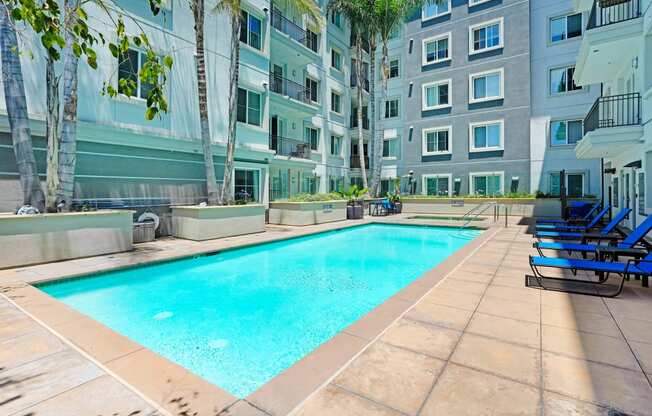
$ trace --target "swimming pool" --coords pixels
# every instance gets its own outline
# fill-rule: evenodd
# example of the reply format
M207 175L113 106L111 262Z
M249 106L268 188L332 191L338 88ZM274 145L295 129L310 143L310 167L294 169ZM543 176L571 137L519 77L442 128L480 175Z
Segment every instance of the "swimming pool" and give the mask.
M129 269L78 279L43 284L38 287L68 305L241 398L248 395L433 267L480 234L478 230L460 230L451 228L372 224L192 258Z

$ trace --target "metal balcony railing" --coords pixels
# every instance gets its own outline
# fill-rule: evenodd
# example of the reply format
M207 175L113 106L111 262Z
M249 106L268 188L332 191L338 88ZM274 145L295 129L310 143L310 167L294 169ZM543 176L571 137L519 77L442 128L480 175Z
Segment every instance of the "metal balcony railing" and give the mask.
M285 156L296 157L306 159L310 159L311 154L310 143L298 140L275 135L270 135L270 149L276 151L276 154Z
M641 16L640 0L594 0L587 26L588 30L637 18Z
M278 8L272 8L271 17L271 25L273 27L281 32L287 34L292 39L315 52L318 52L318 41L316 35L302 28L284 16Z
M361 168L360 159L359 155L351 155L350 158L350 168ZM365 166L368 170L369 166L369 157L365 155L364 160Z
M584 134L602 128L606 128L641 125L641 98L640 93L629 93L619 95L599 97L594 104L587 115L584 120Z
M357 128L358 126L358 120L356 115L352 115L350 118L350 128ZM369 130L369 119L363 116L362 123L362 128L365 130Z
M281 76L271 73L270 74L270 81L269 83L271 91L291 98L309 104L311 103L310 96L310 91L303 85L287 79Z
M355 88L357 85L357 76L354 74L352 74L350 78L350 82L351 88ZM369 92L370 87L369 86L369 79L365 78L364 77L362 81L363 83L363 87L365 91Z

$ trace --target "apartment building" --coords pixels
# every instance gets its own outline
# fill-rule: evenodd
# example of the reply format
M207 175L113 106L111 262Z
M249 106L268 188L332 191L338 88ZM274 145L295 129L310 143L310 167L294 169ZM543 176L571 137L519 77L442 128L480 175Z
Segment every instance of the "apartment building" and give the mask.
M650 184L646 178L652 167L652 132L649 122L652 109L652 0L575 0L576 10L588 16L580 46L573 78L575 83L583 88L595 84L600 94L585 115L582 141L577 144L575 151L578 159L603 158L605 177L605 200L610 201L615 209L631 208L632 212L627 219L627 224L632 227L642 222L650 212L652 205Z

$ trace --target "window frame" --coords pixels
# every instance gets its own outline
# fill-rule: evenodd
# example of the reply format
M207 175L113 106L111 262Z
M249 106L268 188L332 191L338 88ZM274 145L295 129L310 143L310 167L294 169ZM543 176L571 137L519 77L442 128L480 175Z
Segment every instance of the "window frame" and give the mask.
M383 112L383 118L386 119L395 119L400 117L401 113L400 108L401 104L401 100L399 96L395 96L397 97L389 97L385 99L384 107ZM391 107L392 106L388 107L388 103L393 101L397 101L396 111L396 115L394 116L388 116L388 111L386 110L390 109L391 111Z
M469 195L477 195L475 188L474 178L477 177L500 176L500 188L499 195L504 195L504 171L490 171L486 172L469 172Z
M568 70L572 68L574 73L577 64L569 64L567 65L563 65L551 67L548 68L548 92L549 96L553 97L558 96L562 96L568 94L580 93L585 89L581 86L578 86L578 88L569 90L568 85L569 79L573 86L575 85L574 81L572 77L568 77ZM566 73L566 83L565 90L560 92L553 92L552 89L553 84L552 81L552 72L556 70L560 70L563 69Z
M320 149L319 150L320 140L320 129L311 125L306 125L308 126L304 126L304 137L308 136L307 141L310 147L311 151L313 151L319 153ZM308 135L308 130L315 131L316 133L316 145L313 149L312 144L312 135Z
M478 0L472 3L473 0L468 0L468 7L474 7L481 4L486 3L492 0Z
M235 166L233 170L233 179L231 185L231 189L232 195L235 195L235 170L248 171L258 171L258 188L257 193L258 193L257 197L254 202L261 203L262 191L262 180L263 182L262 170L261 168L249 167L245 167Z
M341 12L337 11L333 11L332 13L331 11L331 17L330 22L336 27L340 29L342 29L342 16Z
M342 115L342 99L343 95L341 92L331 88L330 93L331 91L330 100L330 106L329 110L334 113L340 115ZM333 108L334 102L333 96L335 95L339 97L338 104L339 102L339 111L338 111Z
M585 31L585 18L584 13L575 11L567 11L569 12L553 15L548 17L547 22L547 45L555 45L562 44L568 41L582 39L584 35ZM563 39L554 41L552 38L552 24L553 20L561 19L562 17L565 21L565 38ZM579 13L581 20L580 24L581 34L570 38L568 36L568 17L571 16L578 15Z
M264 105L263 94L260 92L239 86L238 89L238 94L240 89L246 92L247 101L245 105L246 113L246 121L238 120L236 121L238 122L252 126L258 127L262 127L262 121L264 114ZM249 98L249 94L255 94L259 96L259 103L260 105L258 110L259 112L259 119L257 124L251 123L249 116L249 108L250 110L249 104L250 100ZM236 103L236 107L238 107L240 103ZM236 118L237 116L237 108L236 110Z
M422 174L422 185L421 194L425 196L430 194L427 193L427 183L428 179L439 179L444 178L448 179L448 197L451 197L453 193L453 182L452 173L440 173L436 174ZM433 196L439 196L438 194Z
M500 100L504 99L504 67L493 69L469 74L469 102L470 104ZM500 75L500 80L499 85L500 89L500 93L498 96L494 96L481 98L474 98L475 94L474 84L474 80L478 78L487 77L485 76L496 74L496 73Z
M451 0L447 0L447 11L445 12L436 14L432 16L425 16L425 4L421 9L421 21L424 22L444 16L451 14L452 6L452 2Z
M132 51L137 53L136 71L135 76L136 88L133 95L129 97L127 95L120 91L120 73L120 65L121 61L117 58L118 63L118 67L116 73L116 89L120 96L131 100L135 100L143 102L147 101L147 97L141 97L142 89L142 81L140 78L139 73L143 64L143 57L146 56L146 52L139 48L135 47L129 47L127 52ZM120 53L118 56L120 57Z
M264 43L263 38L264 34L263 25L264 19L246 9L241 9L241 17L243 13L247 15L246 27L244 29L247 35L247 40L243 41L239 39L241 43L243 43L248 47L258 52L262 52L264 48ZM260 32L259 36L260 48L256 48L256 47L250 44L250 40L249 19L252 18L258 20L260 25ZM238 36L240 37L240 33Z
M452 154L452 144L453 146L452 134L453 130L452 125L444 125L446 126L441 126L426 128L422 129L422 156L445 155ZM427 142L427 137L428 133L437 133L443 131L448 131L448 149L445 151L438 150L434 151L428 151Z
M504 119L499 119L497 120L490 120L486 121L474 122L469 123L469 153L487 152L504 150ZM500 145L496 147L497 146L477 148L475 146L475 128L477 127L494 125L495 124L500 124Z
M306 73L304 82L304 86L308 91L308 98L312 104L319 104L319 95L320 85L319 80L316 79L307 74ZM316 85L316 97L317 101L314 101L312 95L311 91L307 84L308 84L308 80L315 83Z
M469 40L469 55L479 54L499 49L504 48L504 17L501 17L482 22L469 26L468 32ZM498 45L484 48L478 50L474 50L474 31L494 25L498 22L499 30L499 41Z
M452 79L447 79L434 81L422 84L422 111L427 111L439 109L444 108L452 107ZM448 85L448 104L439 104L432 106L427 106L427 97L426 90L430 87L437 87L444 84Z
M343 60L342 53L338 48L331 46L330 67L339 72L342 72L342 64ZM339 67L333 65L333 61L335 55L339 56Z
M565 180L565 188L567 193L567 197L574 198L582 198L586 194L586 190L587 180L586 182L587 175L587 171L566 171ZM582 180L582 190L580 196L572 196L568 194L569 188L568 183L569 176L577 176L577 175L581 176ZM556 195L552 193L551 185L552 187L552 178L555 174L559 179L561 171L548 171L548 193L553 196L560 197L560 192ZM560 189L561 192L561 186Z
M401 74L401 70L400 65L401 62L400 57L394 57L389 59L388 70L388 80L399 78L400 78ZM392 62L393 62L396 61L397 63L397 75L395 76L391 76L392 66Z
M549 146L552 148L556 148L573 147L578 143L568 143L569 134L569 130L568 123L573 122L581 122L582 133L584 127L582 118L573 118L571 119L550 119L548 126L548 132ZM553 123L559 123L562 122L566 123L566 144L553 144L553 131L552 127ZM578 142L582 139L583 135L578 141Z
M391 137L383 137L383 144L382 149L383 159L386 160L396 160L399 158L400 150L400 138L397 136L393 136ZM397 143L396 150L396 154L394 155L385 156L384 154L385 146L385 142L387 141L396 141Z
M440 63L450 61L452 58L452 33L451 31L440 34L422 39L422 66L426 66ZM427 44L433 42L437 42L446 38L448 42L447 53L447 57L440 59L436 59L431 62L427 62ZM435 54L437 57L437 52Z
M343 152L343 136L332 133L330 134L329 151L329 155L334 157L343 158L342 154ZM337 153L333 153L333 139L335 138L339 139L339 152Z

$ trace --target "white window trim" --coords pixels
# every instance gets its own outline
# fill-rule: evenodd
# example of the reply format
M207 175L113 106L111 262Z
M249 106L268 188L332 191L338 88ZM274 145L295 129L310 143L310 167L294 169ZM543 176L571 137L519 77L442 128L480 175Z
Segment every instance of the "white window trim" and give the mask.
M585 86L580 86L580 88L572 91L567 90L563 92L552 92L551 87L552 87L551 72L555 70L563 69L566 70L570 68L576 69L576 63L570 63L568 64L555 66L547 68L547 80L548 96L553 97L566 96L564 95L573 94L584 93L589 89Z
M343 72L343 69L344 65L343 60L344 60L342 51L338 48L333 46L331 46L331 53L329 55L330 61L330 68L334 69L334 70L339 72ZM338 68L332 65L332 54L334 50L340 57L340 68Z
M436 179L441 178L448 178L448 197L451 197L453 193L452 184L452 174L422 174L422 195L427 195L427 180L432 178Z
M384 148L384 142L387 141L395 140L399 141L399 146L400 144L400 139L397 134L393 136L387 137L383 137L383 150ZM395 156L383 156L382 159L385 160L398 160L399 156L398 154L400 149L397 149L397 155Z
M387 80L389 81L395 79L401 78L402 73L401 60L400 56L393 56L388 59L388 76ZM389 75L391 68L391 62L393 61L398 61L398 76L396 77L390 77ZM382 80L382 72L381 74L379 70L379 74Z
M339 158L343 158L344 142L344 136L338 134L332 133L329 135L328 150L328 155L332 157ZM332 137L336 137L339 138L339 152L338 154L334 154L331 152L332 148L332 142L331 144Z
M504 68L500 68L474 73L469 74L469 104L492 101L504 99ZM500 74L500 94L497 96L488 97L477 99L473 98L475 94L474 93L474 88L473 84L474 79L493 74L498 73Z
M447 32L438 35L423 39L422 42L422 66L426 66L448 61L452 59L452 32ZM427 53L426 44L431 42L440 40L446 38L448 39L448 57L443 59L435 59L434 61L430 62L427 61Z
M582 125L582 133L584 130L583 119L578 117L579 118L561 119L551 119L548 124L548 136L549 146L556 149L563 148L568 148L575 147L577 143L573 144L568 143L568 122L580 121ZM560 144L554 145L552 139L552 124L556 122L566 122L566 137L567 143L562 145Z
M446 126L442 126L422 129L422 156L439 155L445 155L452 154L452 128L451 124ZM438 132L441 131L448 131L448 151L439 151L427 152L427 133Z
M394 96L392 97L387 97L383 106L381 109L382 113L381 114L381 118L386 119L395 119L400 117L401 115L401 97L399 96ZM385 117L386 113L386 103L391 101L398 101L397 108L397 115L395 116Z
M437 14L433 16L425 17L424 12L425 6L421 8L421 21L424 22L444 16L448 15L451 13L452 7L451 0L447 0L448 2L448 11L443 13Z
M491 151L504 150L504 119L494 120L478 122L469 123L469 152L487 152ZM500 145L497 147L490 147L476 148L474 144L474 127L493 125L492 124L500 124Z
M548 46L564 44L567 42L571 42L576 40L580 40L584 37L586 29L586 23L585 14L577 11L570 10L566 12L549 16L548 15L547 22L547 26L546 30L547 34L547 44ZM571 15L575 15L576 14L581 14L581 24L582 34L578 36L557 41L552 41L552 37L551 24L552 20L564 17L566 18ZM566 20L566 32L568 29L568 25Z
M330 102L329 103L329 108L330 112L331 112L338 115L343 115L343 94L342 92L335 89L331 89L331 95L329 98ZM334 110L333 107L332 93L334 93L340 97L340 110L339 112Z
M313 97L309 97L310 102L314 104L319 104L319 100L320 84L319 80L315 78L309 74L306 74L305 77L307 79L309 79L317 84L317 101L313 101L312 98ZM305 79L304 80L304 89L305 87Z
M495 171L491 172L473 172L469 173L469 190L471 195L475 195L476 193L474 185L474 180L473 182L474 177L485 176L493 176L498 175L500 178L500 188L499 192L501 195L504 194L504 171Z
M472 3L472 0L468 0L468 7L474 7L481 4L486 3L490 1L492 0L479 0L474 3Z
M473 55L483 53L494 50L500 49L504 47L504 19L505 18L502 17L486 21L470 26L469 27L469 55ZM495 23L499 23L499 44L495 46L489 47L475 51L473 48L474 39L473 34L474 30L494 25Z
M422 84L422 110L425 111L438 109L451 107L452 89L452 79L446 79ZM426 92L427 88L435 86L443 85L448 84L448 104L444 104L429 106L428 107L426 97L427 97Z
M235 166L233 170L233 179L231 182L231 195L235 195L235 170L252 171L258 171L259 174L258 179L258 191L257 189L258 194L256 200L259 203L261 203L262 197L262 185L263 181L262 170L263 169L259 168L243 167Z
M321 129L311 124L309 125L305 125L304 128L304 136L307 129L315 130L317 133L317 149L312 149L311 147L311 152L320 153L321 153ZM309 138L308 142L307 142L309 146L311 145L310 138Z

